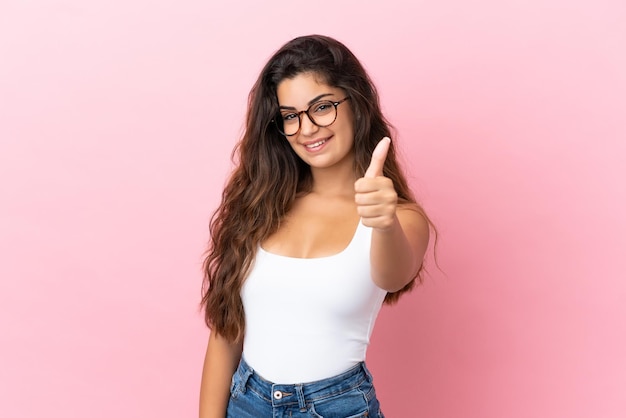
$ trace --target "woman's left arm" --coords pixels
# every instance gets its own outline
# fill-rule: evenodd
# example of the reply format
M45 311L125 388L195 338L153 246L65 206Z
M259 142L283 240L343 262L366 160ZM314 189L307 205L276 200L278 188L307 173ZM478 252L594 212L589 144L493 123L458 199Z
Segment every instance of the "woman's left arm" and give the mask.
M355 201L357 205L357 210L363 224L372 228L371 259L372 279L379 287L391 293L400 290L414 278L422 264L429 240L429 224L422 214L409 204L403 205L398 205L396 192L390 179L383 176L382 169L390 143L389 138L384 138L378 145L373 153L370 165L364 176L355 183Z
M401 289L413 279L421 267L428 244L429 234L429 225L422 215L413 209L397 208L391 227L384 229L374 228L372 232L371 257L372 280L381 288L390 292L395 292Z

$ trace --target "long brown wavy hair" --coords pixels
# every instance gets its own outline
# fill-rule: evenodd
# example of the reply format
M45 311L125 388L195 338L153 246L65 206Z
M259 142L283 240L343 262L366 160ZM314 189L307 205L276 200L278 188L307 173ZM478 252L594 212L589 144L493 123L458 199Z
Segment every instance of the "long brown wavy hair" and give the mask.
M280 82L303 73L313 73L330 86L343 89L351 100L347 102L352 108L355 116L354 145L356 177L362 177L370 162L372 152L382 137L391 136L391 126L381 112L377 90L360 62L345 45L329 37L318 35L297 37L286 44L271 57L260 74L249 95L245 129L242 137L232 153L236 167L225 187L220 204L211 219L209 248L204 263L204 277L202 289L202 302L207 326L229 341L240 341L243 337L245 325L244 311L240 291L255 257L258 246L279 228L281 221L291 208L295 199L311 190L312 180L310 168L295 153L273 122L279 111L276 89ZM431 222L416 201L398 164L392 141L382 173L392 180L400 203L408 204ZM404 293L413 288L416 281L422 282L423 266L412 281L399 291L385 295L385 303L393 303Z

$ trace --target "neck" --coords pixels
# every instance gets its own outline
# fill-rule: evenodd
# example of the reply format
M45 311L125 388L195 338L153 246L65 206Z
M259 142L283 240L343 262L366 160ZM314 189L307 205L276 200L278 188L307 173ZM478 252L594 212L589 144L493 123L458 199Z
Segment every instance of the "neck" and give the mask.
M312 168L311 172L313 180L312 192L319 195L335 196L342 195L354 195L354 184L357 179L355 175L352 160L348 163L328 168Z

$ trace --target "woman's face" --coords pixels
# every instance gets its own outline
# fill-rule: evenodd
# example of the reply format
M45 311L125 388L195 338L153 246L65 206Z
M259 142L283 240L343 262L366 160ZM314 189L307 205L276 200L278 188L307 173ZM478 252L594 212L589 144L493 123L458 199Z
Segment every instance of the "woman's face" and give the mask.
M349 99L336 106L336 118L333 123L325 127L321 127L314 124L306 113L299 113L299 131L293 135L286 138L297 155L312 168L329 168L341 164L349 165L352 170L354 158L353 150L354 136L354 118ZM285 79L277 85L277 96L281 114L288 118L284 127L289 123L294 124L298 123L294 114L308 109L318 123L325 124L327 116L315 117L316 113L322 115L330 108L328 106L319 106L319 102L325 101L338 102L346 98L346 93L341 89L327 85L315 73L302 73L293 78ZM331 115L335 110L330 107Z

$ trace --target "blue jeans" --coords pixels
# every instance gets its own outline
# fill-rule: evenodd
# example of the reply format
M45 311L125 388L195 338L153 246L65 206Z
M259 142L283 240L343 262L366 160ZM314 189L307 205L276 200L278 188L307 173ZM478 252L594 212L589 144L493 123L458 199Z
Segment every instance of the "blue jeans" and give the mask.
M227 418L357 418L361 417L384 418L372 383L372 377L364 363L360 363L342 374L330 378L303 384L275 384L261 378L242 358L232 379L231 394L227 410Z

